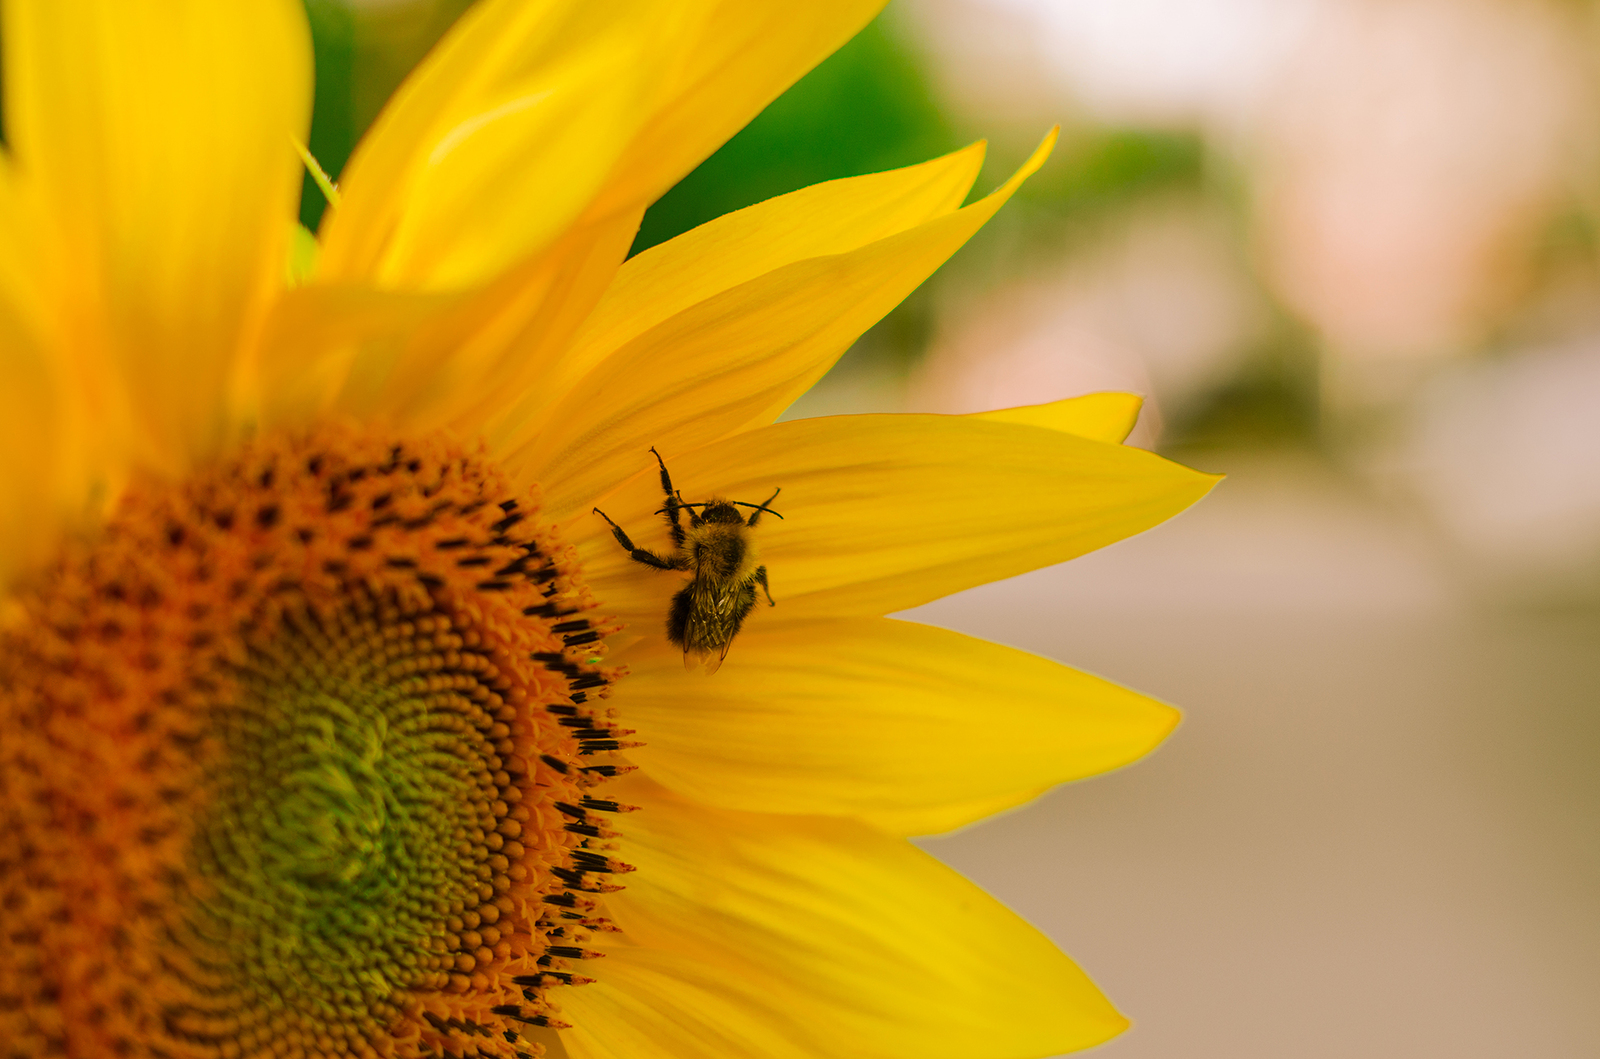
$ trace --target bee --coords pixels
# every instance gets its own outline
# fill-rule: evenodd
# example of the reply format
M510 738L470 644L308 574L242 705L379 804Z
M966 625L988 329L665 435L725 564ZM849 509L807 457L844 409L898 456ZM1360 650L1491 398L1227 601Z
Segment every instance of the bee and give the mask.
M655 513L664 515L675 547L674 553L666 556L635 546L624 530L597 508L593 509L611 526L613 536L634 561L658 570L693 571L692 579L674 595L667 620L667 638L683 650L686 669L704 666L707 676L717 671L756 600L756 586L760 586L770 606L775 605L770 592L766 566L758 564L752 531L765 512L783 518L769 507L782 488L760 504L714 498L701 502L687 503L674 487L661 455L652 447L660 469L660 480L666 504ZM741 507L753 509L747 519L736 509ZM682 512L689 514L687 528L681 522Z

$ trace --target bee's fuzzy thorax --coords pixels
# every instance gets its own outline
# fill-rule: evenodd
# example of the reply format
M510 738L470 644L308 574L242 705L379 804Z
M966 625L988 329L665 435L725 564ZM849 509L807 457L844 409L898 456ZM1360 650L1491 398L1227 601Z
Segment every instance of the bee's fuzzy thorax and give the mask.
M705 523L687 528L685 549L691 557L695 568L719 579L745 580L754 573L756 550L754 536L741 520L735 524L717 523Z

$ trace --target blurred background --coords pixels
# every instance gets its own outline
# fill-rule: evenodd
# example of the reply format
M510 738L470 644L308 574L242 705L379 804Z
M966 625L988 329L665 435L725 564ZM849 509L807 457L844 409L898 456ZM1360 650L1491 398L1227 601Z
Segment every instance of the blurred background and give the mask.
M1162 750L1128 770L1057 790L1030 807L924 845L1010 903L1073 953L1137 1025L1095 1053L1108 1059L1591 1058L1600 1052L1600 304L1600 11L1570 0L894 0L886 13L660 201L644 221L637 250L719 214L813 182L908 164L984 136L992 143L979 194L1001 181L1053 123L1064 124L1063 146L999 217L933 279L865 337L789 416L868 411L969 412L1117 388L1148 395L1133 443L1230 478L1196 509L1152 532L1069 564L955 596L907 615L1056 657L1182 706L1187 720ZM318 46L314 152L333 173L397 82L466 5L458 0L306 0ZM322 201L308 186L302 219L314 227Z

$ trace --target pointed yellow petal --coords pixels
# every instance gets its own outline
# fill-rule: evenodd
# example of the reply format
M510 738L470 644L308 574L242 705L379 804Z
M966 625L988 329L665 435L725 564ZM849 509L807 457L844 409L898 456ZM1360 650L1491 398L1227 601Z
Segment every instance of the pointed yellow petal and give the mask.
M1116 685L1043 658L941 629L883 618L794 622L762 609L739 635L728 663L713 680L682 670L676 648L657 637L625 656L631 672L613 700L646 745L631 755L654 778L684 795L709 804L748 811L854 816L897 834L925 834L971 823L973 804L1028 800L1039 789L1122 766L1150 751L1177 724L1176 710Z
M747 123L795 81L854 36L884 5L884 0L809 0L805 3L753 3L748 0L721 0L709 5L693 43L684 48L680 65L659 85L651 117L628 148L592 209L597 216L654 201Z
M817 380L857 336L878 320L960 247L1043 161L1055 139L1053 132L1036 153L1002 188L977 203L847 253L796 262L700 302L640 334L595 367L552 411L551 422L524 424L539 432L524 443L505 445L505 458L523 475L544 485L547 504L557 518L584 509L619 481L639 471L638 455L653 445L666 453L680 452L772 419Z
M1068 433L963 416L863 415L791 421L755 430L682 454L663 448L675 483L691 501L710 495L758 501L780 486L780 520L764 520L754 533L785 620L811 615L877 615L905 609L956 591L1066 560L1147 529L1193 504L1218 481L1139 449L1088 440ZM595 516L573 520L571 528L595 594L630 620L660 621L673 585L627 559ZM659 486L652 475L636 477L604 500L603 508L645 547L664 547ZM629 470L654 468L643 445Z
M766 991L772 999L754 1015L772 1015L776 1035L795 1034L812 1055L881 1059L1035 1059L1101 1043L1128 1025L1084 975L1047 940L976 887L907 843L846 820L737 813L707 809L636 782L622 795L646 808L620 821L629 860L640 869L607 905L629 939L643 949L672 953L721 969L734 989ZM675 991L667 979L639 1005L693 1010L698 982ZM574 1023L586 1024L589 1004L581 989L561 998Z
M281 287L300 168L292 144L306 132L310 89L309 43L302 8L292 0L171 0L158 4L103 0L17 0L4 6L5 129L49 254L39 261L53 315L79 375L102 387L102 422L126 421L137 456L171 468L216 446L224 434L232 378L272 295Z
M331 281L363 281L408 288L459 288L481 283L554 243L586 209L651 109L653 97L684 37L696 30L703 15L700 3L629 0L601 5L575 0L488 0L470 9L400 89L353 155L341 179L342 204L326 222L320 276Z
M1022 424L1062 431L1091 439L1115 444L1123 442L1136 423L1144 399L1138 395L1114 392L1103 392L1037 405L1023 406L978 414L974 417L989 421Z
M817 184L723 216L635 256L624 263L554 373L546 372L521 413L528 417L554 400L566 387L628 341L689 307L796 261L848 253L957 210L977 175L984 154L981 142L929 162L897 170Z

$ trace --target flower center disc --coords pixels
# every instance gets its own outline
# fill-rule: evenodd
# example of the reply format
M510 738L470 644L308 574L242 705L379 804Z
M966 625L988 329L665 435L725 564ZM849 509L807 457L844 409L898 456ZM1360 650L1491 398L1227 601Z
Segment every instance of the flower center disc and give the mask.
M630 869L608 855L610 833L595 814L624 808L586 792L624 767L602 763L622 738L600 703L614 674L599 666L601 624L568 549L487 460L439 438L407 443L330 429L306 438L267 441L179 485L134 487L95 541L70 547L22 598L24 620L0 636L0 1029L8 1055L97 1057L537 1056L529 1027L556 1026L551 989L577 980L568 961L585 957L606 875Z

